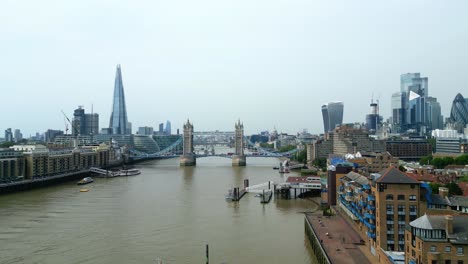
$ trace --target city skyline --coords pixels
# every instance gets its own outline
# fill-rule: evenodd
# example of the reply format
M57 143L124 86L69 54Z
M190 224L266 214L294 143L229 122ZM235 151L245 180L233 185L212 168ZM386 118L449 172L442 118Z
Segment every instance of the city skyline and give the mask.
M401 73L420 72L430 79L430 94L439 100L444 118L449 116L453 98L465 89L464 76L468 69L467 52L464 48L468 42L468 37L462 33L468 23L465 13L467 3L460 1L446 3L408 2L398 1L382 5L367 1L360 3L307 3L300 1L285 3L258 2L253 5L238 1L230 6L221 3L206 1L214 8L208 11L188 1L186 10L178 10L178 5L146 3L136 6L123 3L112 5L111 12L104 12L109 5L89 2L81 2L72 7L61 3L46 11L47 4L30 3L31 9L43 12L22 11L21 3L10 2L1 10L0 22L10 26L0 29L0 39L8 52L3 54L4 62L0 67L0 77L10 97L23 99L6 101L0 107L3 114L13 109L35 109L31 111L16 110L12 115L2 115L0 129L19 128L26 137L50 128L64 130L62 108L69 116L77 105L83 105L101 115L100 127L106 127L110 116L112 89L115 65L121 63L125 70L126 100L135 133L137 127L152 126L169 119L174 128L181 128L184 121L189 117L199 130L232 130L232 122L240 118L244 121L246 135L275 127L279 131L294 133L305 128L314 134L324 131L320 108L324 102L343 101L346 106L343 122L364 122L372 96L380 102L380 113L386 120L390 115L391 94L399 90ZM422 8L425 12L410 12ZM362 12L368 8L374 12Z

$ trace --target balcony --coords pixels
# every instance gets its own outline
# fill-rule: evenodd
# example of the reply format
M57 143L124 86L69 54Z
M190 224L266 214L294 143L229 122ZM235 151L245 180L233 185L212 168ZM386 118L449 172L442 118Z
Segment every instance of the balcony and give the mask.
M365 218L367 218L375 220L375 215L367 213L364 213Z
M373 239L377 238L376 237L376 234L375 233L367 232L366 232L368 237L369 237Z
M370 194L367 196L367 200L370 201L375 201L375 196Z
M373 210L375 210L375 206L368 204L366 208L369 210L375 211Z

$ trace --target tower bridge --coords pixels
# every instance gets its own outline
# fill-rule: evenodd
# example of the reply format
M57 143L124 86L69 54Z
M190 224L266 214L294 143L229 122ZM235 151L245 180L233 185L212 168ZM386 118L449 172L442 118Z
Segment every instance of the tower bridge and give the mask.
M196 166L196 158L213 157L220 157L232 159L232 166L246 166L246 158L283 157L291 157L298 149L282 153L275 152L257 146L244 136L244 127L240 120L235 124L235 132L221 132L217 131L213 132L194 132L194 126L188 119L183 128L183 136L179 138L170 145L163 149L155 153L147 153L133 149L129 149L130 157L129 155L130 160L155 159L162 159L179 157L180 166ZM194 139L194 136L207 135L209 136L214 134L221 135L234 140L234 153L217 154L214 150L214 146L224 146L223 142L215 142L200 144L199 146L211 147L211 151L206 151L199 155L195 150L194 146L197 145ZM256 149L256 153L244 153L244 149L251 147ZM180 149L180 146L182 146L182 155L177 154Z

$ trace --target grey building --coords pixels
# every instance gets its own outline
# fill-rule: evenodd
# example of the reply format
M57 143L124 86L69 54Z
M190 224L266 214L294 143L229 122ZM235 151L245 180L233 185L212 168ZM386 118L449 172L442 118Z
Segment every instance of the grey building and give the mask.
M74 117L72 123L72 134L76 136L77 135L97 135L99 132L99 116L97 113L87 114L85 113L85 109L81 106L78 107L78 108L74 110Z
M392 114L392 122L393 130L396 132L402 132L406 127L406 93L404 92L400 92L392 94L391 102Z
M138 135L145 135L150 136L148 135L153 135L153 127L149 127L145 126L146 127L139 127L138 130Z
M45 140L47 143L54 142L56 137L64 135L64 132L60 130L58 130L48 129L45 133Z
M336 127L341 125L343 121L343 116L344 106L343 102L331 102L326 105L322 105L322 112L324 125L324 129L325 133L327 133L334 130Z
M121 71L120 63L117 67L116 72L114 89L113 104L109 127L112 128L112 134L128 134L128 125L127 112L126 108L124 90Z
M11 128L7 128L5 131L5 135L4 140L7 142L13 142L13 135L12 130Z
M14 134L14 138L15 142L18 142L22 140L23 138L23 136L20 130L21 129L15 129Z
M165 134L170 135L171 135L172 131L171 130L171 122L168 120L166 121Z
M159 124L159 128L158 132L161 134L165 133L164 132L164 124L162 123Z

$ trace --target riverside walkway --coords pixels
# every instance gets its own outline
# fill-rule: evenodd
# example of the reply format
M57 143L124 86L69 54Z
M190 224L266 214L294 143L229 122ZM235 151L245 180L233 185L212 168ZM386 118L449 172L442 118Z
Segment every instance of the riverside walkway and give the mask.
M364 264L371 264L372 262L359 248L363 242L357 232L352 228L348 222L339 215L336 215L328 217L322 216L321 212L319 213L309 213L305 215L321 245L330 263L351 264L355 263Z

